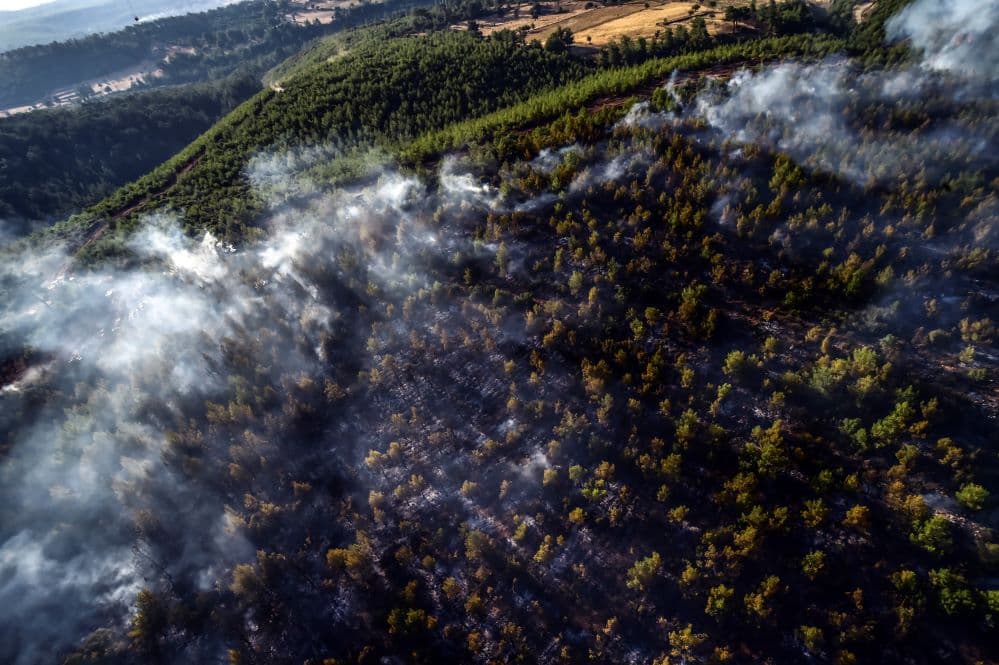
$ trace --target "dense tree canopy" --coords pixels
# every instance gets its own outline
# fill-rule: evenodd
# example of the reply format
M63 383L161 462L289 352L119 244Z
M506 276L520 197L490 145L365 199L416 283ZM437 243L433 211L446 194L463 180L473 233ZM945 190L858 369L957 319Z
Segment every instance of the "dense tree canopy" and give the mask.
M183 148L236 106L259 90L259 83L253 76L236 76L217 84L206 84L138 93L118 98L86 103L74 108L39 111L0 120L0 220L56 220L100 200L122 185L140 177Z
M48 590L74 609L73 619L1 624L0 657L13 658L27 639L49 638L69 665L229 661L233 665L544 662L549 663L991 663L999 615L995 507L999 289L996 266L999 162L985 149L999 139L999 104L990 85L956 70L929 70L904 50L862 46L859 27L845 39L787 34L660 57L647 51L630 66L591 70L567 54L564 32L546 48L504 31L487 38L469 31L356 41L332 59L318 46L283 71L279 87L257 94L166 164L30 245L0 275L0 432L0 535L44 562L100 561L110 573ZM47 594L39 604L13 577L33 618L66 618ZM757 5L770 20L785 7L797 22L795 3ZM54 259L50 238L76 241ZM79 600L74 584L102 592Z

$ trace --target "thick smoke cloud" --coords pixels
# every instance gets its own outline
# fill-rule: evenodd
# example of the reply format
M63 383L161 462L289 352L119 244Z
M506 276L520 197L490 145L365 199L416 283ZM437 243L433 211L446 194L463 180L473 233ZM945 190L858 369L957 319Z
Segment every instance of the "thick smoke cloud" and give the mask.
M29 370L4 386L4 403L16 421L6 423L4 442L11 449L2 466L4 513L0 535L0 623L5 640L1 650L7 663L53 662L56 651L79 638L82 627L99 625L107 615L123 617L143 579L132 549L135 545L133 519L147 506L141 496L155 485L188 513L192 530L202 542L186 544L169 566L176 571L201 567L230 543L215 528L222 518L221 507L202 507L160 461L166 435L146 410L156 405L165 412L177 411L184 401L210 396L220 386L206 365L219 351L203 341L220 335L228 327L227 317L240 317L239 291L223 301L217 289L228 280L212 240L192 245L160 218L134 240L144 259L165 259L162 272L147 270L70 274L63 272L68 258L57 250L5 265L3 277L4 304L0 320L5 364L21 349L29 348L35 359ZM27 406L42 393L48 398L45 410L36 413Z
M227 400L225 341L279 323L290 332L278 363L281 374L321 377L326 352L322 339L342 315L324 294L321 281L363 266L369 285L357 285L353 298L364 299L364 287L400 292L429 287L425 266L447 260L456 253L491 257L496 248L472 244L454 228L435 224L432 212L486 211L499 205L499 192L463 171L453 159L445 163L432 190L418 179L384 171L365 186L320 194L299 173L314 163L306 157L271 157L258 160L250 176L274 201L267 240L238 250L207 234L194 240L181 233L176 219L161 215L148 218L130 243L134 267L118 270L68 271L73 259L59 249L25 254L5 262L0 277L0 357L4 364L2 442L8 450L1 466L3 514L0 526L0 657L16 665L50 661L92 629L109 624L125 627L136 592L157 575L209 589L236 563L253 559L252 549L234 526L225 500L167 465L169 433L194 405ZM169 557L146 550L140 534L146 514L173 516L178 540ZM47 403L40 411L31 406L41 398Z
M743 71L734 76L723 91L703 94L697 100L694 113L731 140L743 143L756 143L788 154L801 164L842 177L859 185L891 182L902 172L910 176L929 167L928 178L937 177L932 156L946 155L948 160L995 160L995 145L992 137L974 134L948 120L939 120L930 127L913 129L904 133L857 126L844 113L844 109L857 104L889 104L902 109L910 95L929 92L930 83L913 72L858 74L849 63L834 60L812 65L793 63L779 65L757 73Z
M996 81L999 76L999 3L994 0L919 0L906 7L886 23L886 34L891 40L908 39L923 55L923 66L930 69L946 71L957 76Z
M947 165L961 162L996 163L996 137L956 123L949 117L935 118L927 124L894 131L879 125L866 125L846 113L847 108L865 106L882 115L887 106L899 113L928 97L960 99L962 103L990 104L995 99L993 86L999 49L995 42L999 21L999 2L992 0L982 3L959 0L918 0L889 22L889 33L895 38L908 38L922 55L919 65L893 70L858 71L855 64L839 57L817 64L784 63L755 72L743 69L724 86L715 86L699 96L690 112L735 142L759 144L791 155L798 163L842 177L859 185L888 184L902 174L935 180Z

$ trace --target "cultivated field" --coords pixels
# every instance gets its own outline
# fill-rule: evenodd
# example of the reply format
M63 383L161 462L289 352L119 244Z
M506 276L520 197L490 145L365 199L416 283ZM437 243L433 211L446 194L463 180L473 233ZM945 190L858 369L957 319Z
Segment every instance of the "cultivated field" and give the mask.
M704 18L711 34L732 29L732 25L723 20L724 8L730 4L748 4L748 2L718 2L715 7L684 1L645 0L605 6L590 2L571 1L561 3L561 11L550 5L545 7L550 11L535 19L530 16L531 3L525 3L503 16L492 16L476 21L484 34L506 29L528 28L527 39L543 41L557 29L567 28L573 32L576 44L581 47L601 47L622 36L649 38L664 28L688 24L696 17Z
M537 38L536 35L552 25L586 13L591 13L594 9L586 7L587 2L572 0L561 3L561 11L556 10L542 14L536 18L532 18L531 13L534 2L526 2L511 6L503 16L493 14L476 20L482 33L487 35L499 30L507 29L516 30L525 27L529 29L529 38ZM456 27L463 28L464 25Z
M293 4L301 8L288 15L289 20L301 24L317 21L322 24L329 24L333 22L336 9L345 10L362 4L361 0L296 0ZM368 4L378 4L384 0L368 0Z

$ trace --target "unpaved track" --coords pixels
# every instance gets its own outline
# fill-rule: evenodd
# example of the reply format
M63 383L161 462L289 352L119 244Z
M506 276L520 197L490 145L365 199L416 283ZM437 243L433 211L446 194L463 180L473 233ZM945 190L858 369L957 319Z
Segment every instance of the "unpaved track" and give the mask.
M108 230L112 220L120 220L138 211L163 198L178 182L181 178L192 171L203 157L203 152L199 152L180 169L173 173L164 185L147 195L137 202L107 217L102 217L94 221L89 228L81 241L70 247L69 255L75 255L102 238ZM69 261L59 272L57 279L65 275L69 268Z

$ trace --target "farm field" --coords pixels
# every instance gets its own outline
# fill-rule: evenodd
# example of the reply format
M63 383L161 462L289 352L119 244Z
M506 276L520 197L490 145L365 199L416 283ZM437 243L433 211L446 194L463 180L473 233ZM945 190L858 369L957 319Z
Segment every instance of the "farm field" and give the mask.
M502 29L527 29L527 39L542 41L558 29L569 29L574 33L576 47L602 47L623 36L635 39L642 37L649 38L666 27L674 28L688 24L696 17L704 18L711 35L732 30L732 24L723 20L725 6L747 4L743 2L718 3L714 8L694 2L647 2L641 1L604 6L589 2L562 2L559 10L531 18L531 3L524 3L502 16L495 15L476 21L481 31L487 35Z
M337 10L344 10L362 5L361 0L319 0L315 1L305 0L300 1L296 0L292 4L302 9L296 9L287 16L289 20L297 24L306 24L316 22L325 25L333 23ZM379 4L385 0L368 0L367 4Z
M535 3L525 2L509 7L503 15L494 14L475 20L482 33L487 36L500 30L516 30L527 27L529 38L537 38L538 34L551 26L594 11L591 3L571 0L560 4L561 10L557 10L532 17L532 8ZM467 27L464 23L457 28L462 29ZM587 3L592 6L587 8Z
M647 3L636 2L621 6L595 9L579 17L541 31L538 36L543 41L551 32L560 27L572 30L579 45L605 46L613 40L625 36L633 38L650 37L667 26L674 27L690 22L695 16L705 18L709 31L714 34L726 28L718 10L702 10L696 3L683 2Z

